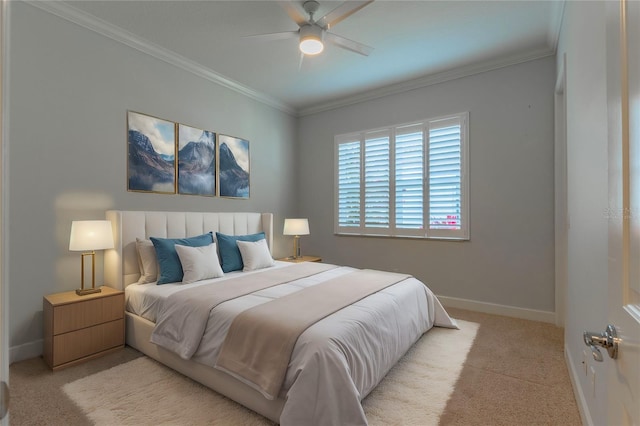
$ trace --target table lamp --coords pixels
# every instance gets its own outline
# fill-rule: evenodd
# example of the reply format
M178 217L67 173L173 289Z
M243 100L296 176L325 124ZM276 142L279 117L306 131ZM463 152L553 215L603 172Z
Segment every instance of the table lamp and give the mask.
M299 242L300 235L310 235L309 228L308 219L304 218L285 218L284 225L283 235L294 235L294 249L293 256L290 257L290 259L296 259L302 257L300 249Z
M69 251L82 251L81 260L81 288L76 290L76 294L80 295L84 295L101 292L101 289L95 287L95 250L109 249L114 247L114 243L111 222L107 220L89 220L85 221L72 221L69 246ZM85 288L84 280L85 276L84 265L86 256L91 256L92 277L91 288Z

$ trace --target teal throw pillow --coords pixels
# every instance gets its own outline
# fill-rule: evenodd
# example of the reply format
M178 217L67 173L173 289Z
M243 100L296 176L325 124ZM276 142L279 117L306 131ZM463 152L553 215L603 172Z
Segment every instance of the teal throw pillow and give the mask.
M234 236L223 234L216 232L216 236L218 243L219 252L222 264L221 263L222 269L225 273L238 270L242 270L244 267L241 254L236 242L239 241L245 241L254 242L265 238L265 232L239 236Z
M157 285L176 282L181 282L184 274L181 263L175 248L176 244L193 247L198 247L210 245L213 241L213 235L211 231L209 233L193 237L177 239L158 238L150 237L155 249L159 267L159 272Z

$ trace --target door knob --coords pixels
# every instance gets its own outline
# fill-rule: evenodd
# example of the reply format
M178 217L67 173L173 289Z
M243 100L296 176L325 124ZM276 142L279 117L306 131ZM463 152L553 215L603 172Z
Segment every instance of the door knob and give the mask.
M622 341L617 336L616 328L612 325L608 325L604 333L600 333L585 331L583 334L584 343L590 348L595 361L602 362L603 358L598 346L606 348L609 355L612 359L616 359L618 352L618 344Z

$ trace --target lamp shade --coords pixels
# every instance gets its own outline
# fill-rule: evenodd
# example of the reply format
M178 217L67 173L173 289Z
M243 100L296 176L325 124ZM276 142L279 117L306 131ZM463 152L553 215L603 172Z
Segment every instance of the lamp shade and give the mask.
M88 251L114 248L114 243L111 222L107 220L90 220L86 221L72 221L69 246L69 251Z
M284 224L283 235L310 235L309 228L308 219L304 218L286 218Z
M320 53L324 50L324 45L322 40L323 36L322 28L315 25L306 25L300 28L300 40L299 47L300 51L306 55L315 55Z

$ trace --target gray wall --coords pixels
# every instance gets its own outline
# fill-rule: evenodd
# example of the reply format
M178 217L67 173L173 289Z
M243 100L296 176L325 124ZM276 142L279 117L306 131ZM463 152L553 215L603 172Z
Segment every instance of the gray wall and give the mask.
M305 253L322 256L326 261L364 267L406 271L423 280L439 295L509 306L550 312L554 312L554 227L553 146L555 58L550 57L496 70L301 118L299 126L300 151L299 198L301 215L309 217L311 236L301 239ZM461 242L342 236L333 235L334 181L334 135L408 122L469 110L470 184L470 241Z
M568 233L568 276L565 330L565 349L569 365L581 371L583 350L587 349L582 340L582 331L587 330L600 330L607 324L608 276L608 222L605 215L608 205L608 154L607 115L605 2L567 2L558 51L558 63L566 53L567 155L568 159L567 170L568 210L570 222ZM607 385L595 386L595 396L589 378L584 374L575 374L573 378L583 399L578 401L593 425L607 424ZM608 362L600 363L587 359L588 364L596 369L598 380L604 384Z
M297 119L289 115L191 74L22 2L11 2L9 125L9 249L10 341L13 359L39 354L42 331L42 296L79 287L79 254L67 251L71 220L102 218L106 209L222 211L270 211L275 213L275 229L281 229L284 216L299 215L310 218L311 235L302 239L303 251L337 263L409 272L424 280L438 295L549 312L554 311L553 230L553 114L554 58L541 59ZM339 134L464 111L470 111L470 197L471 241L465 242L346 237L333 236L333 136ZM126 192L126 113L128 109L251 140L251 199L246 201L188 196L132 193ZM274 256L288 255L292 241L275 233ZM97 277L102 276L102 257L98 256Z
M158 60L22 2L11 2L9 125L9 235L8 254L10 309L10 344L13 352L37 355L42 334L42 296L79 287L80 275L79 253L67 251L71 220L102 218L106 209L213 211L273 211L275 229L281 229L284 216L296 214L297 201L293 182L296 153L296 118ZM192 196L128 193L126 177L126 113L128 109L247 139L251 142L251 198L247 201ZM275 256L287 256L290 241L275 232L274 251ZM102 258L99 254L96 277L102 277Z

